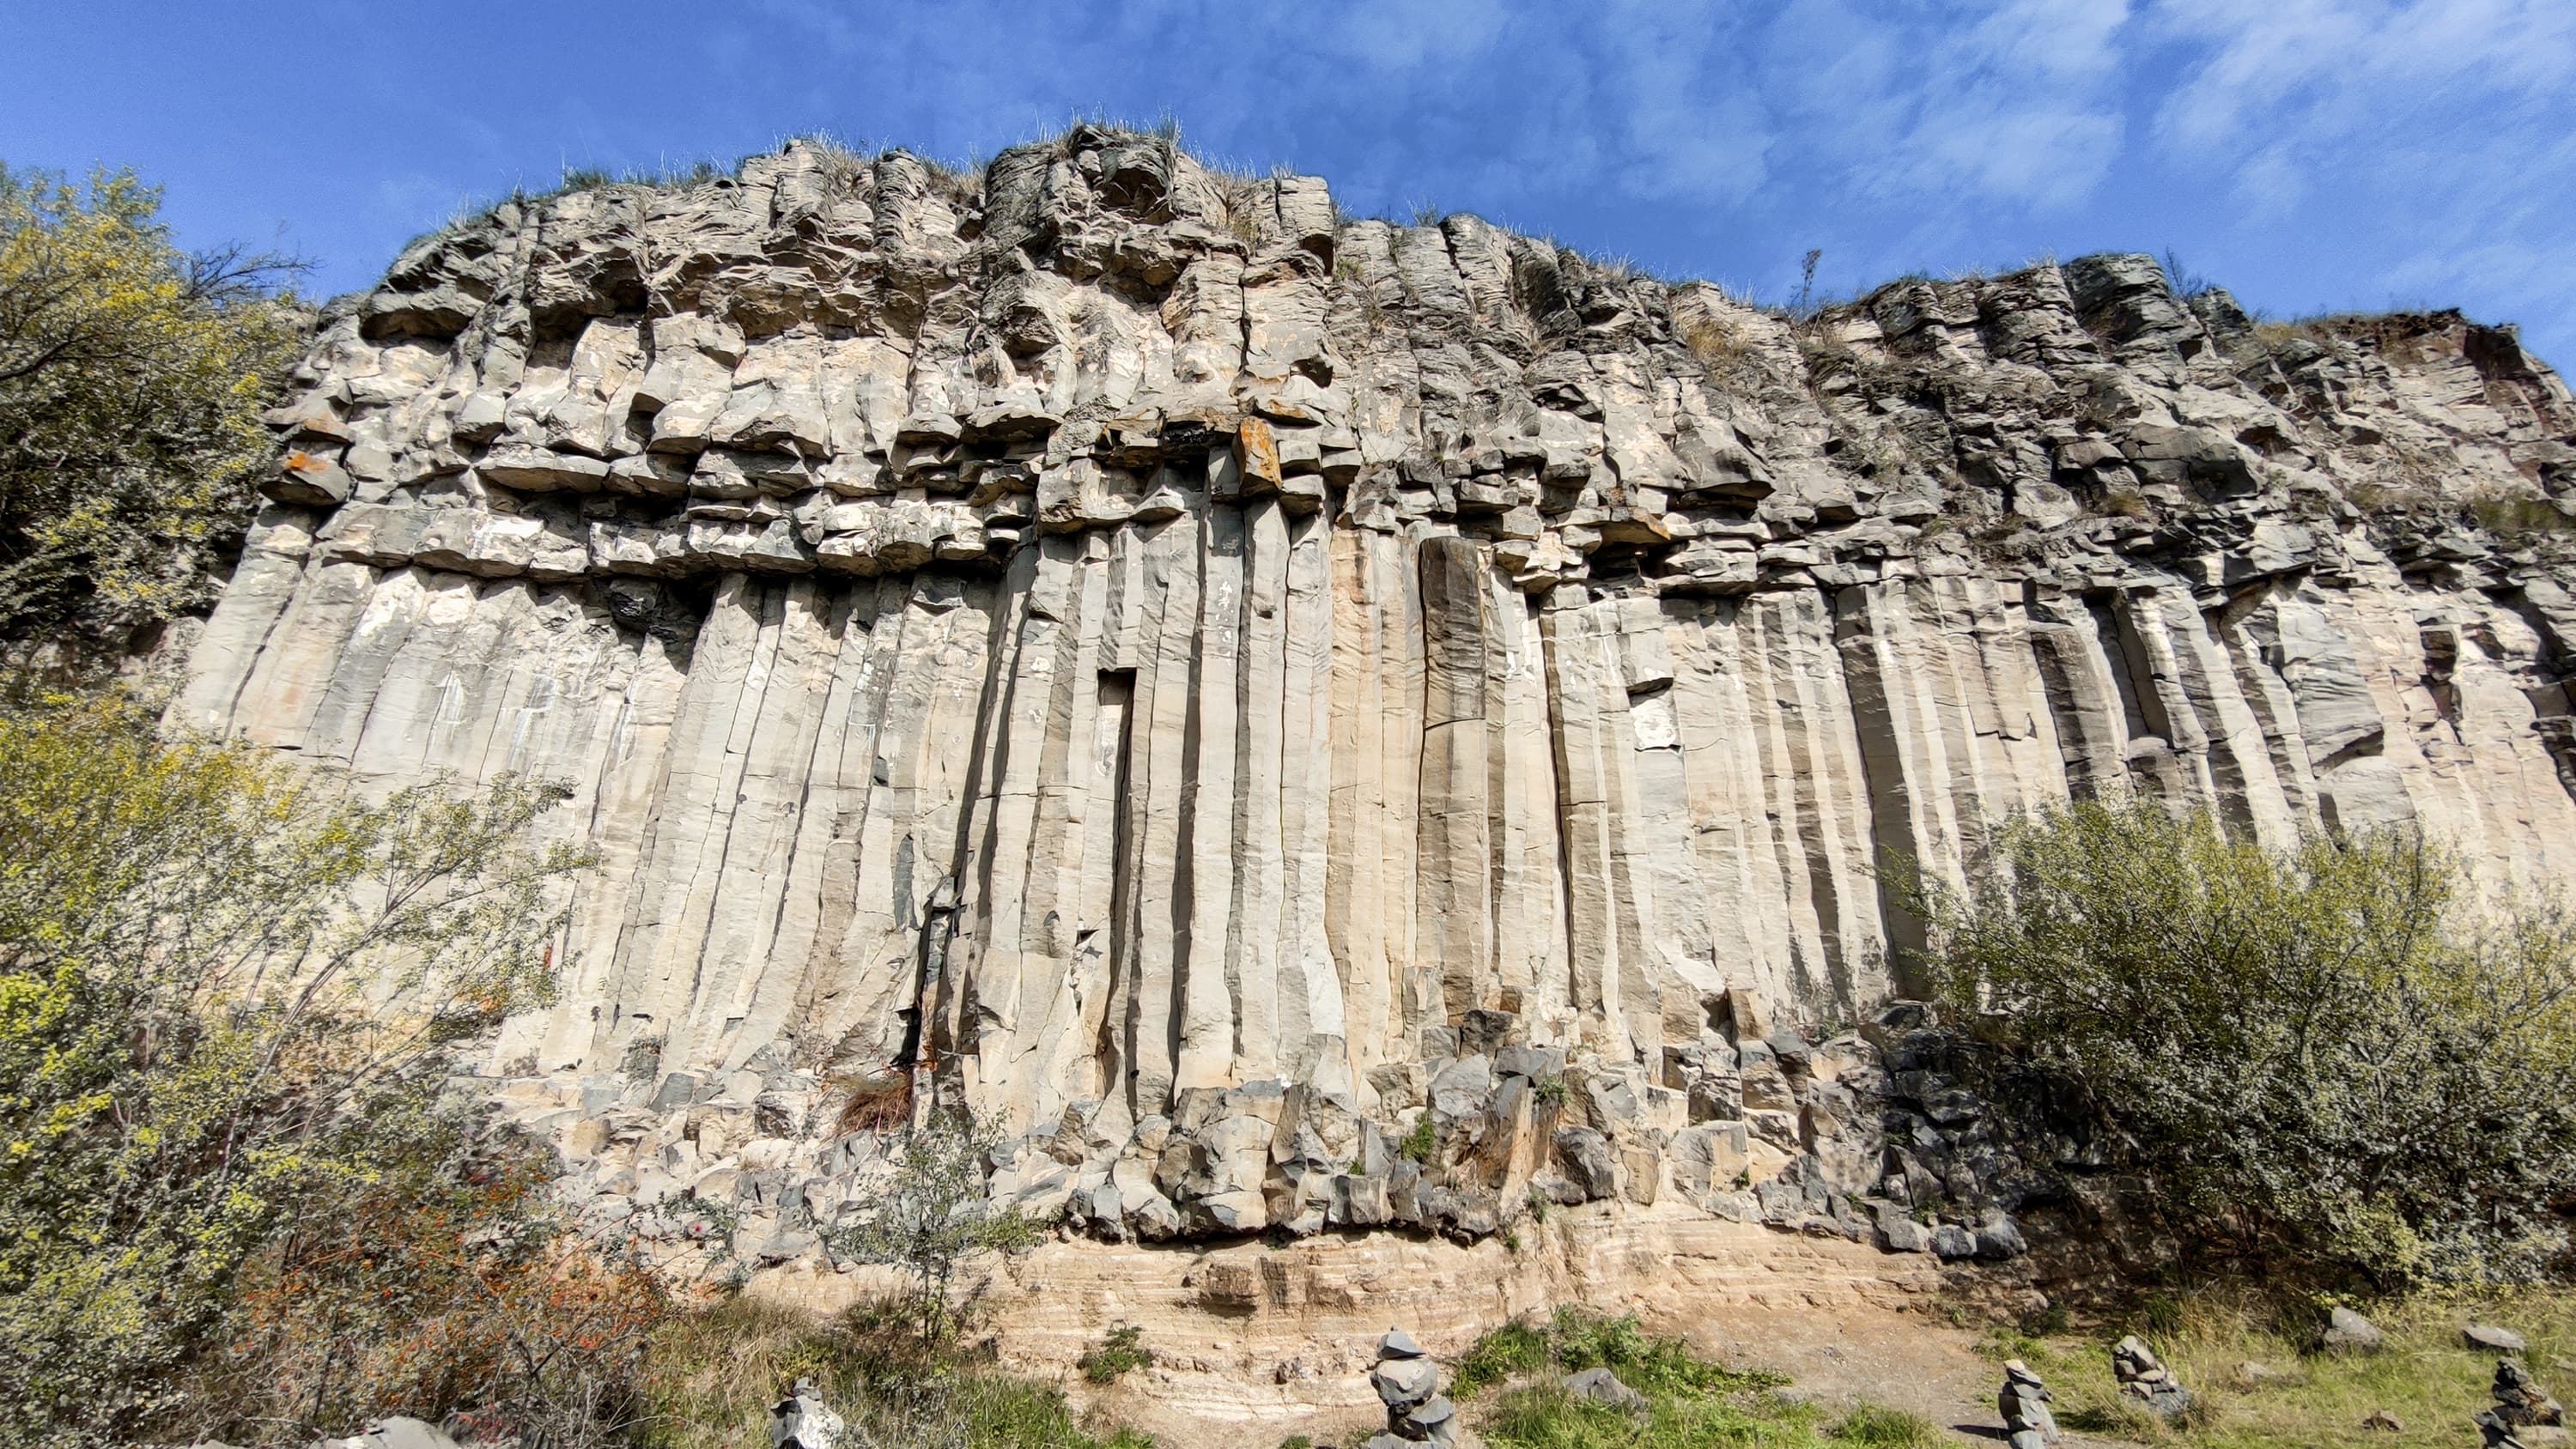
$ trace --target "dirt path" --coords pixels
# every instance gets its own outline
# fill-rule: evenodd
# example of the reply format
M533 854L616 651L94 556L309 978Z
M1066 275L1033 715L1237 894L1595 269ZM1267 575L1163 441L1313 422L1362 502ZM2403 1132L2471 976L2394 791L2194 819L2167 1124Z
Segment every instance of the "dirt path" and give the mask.
M1789 1375L1797 1388L1822 1405L1845 1409L1866 1401L1914 1413L1972 1442L2004 1442L1994 1399L2002 1378L1993 1362L1978 1352L1979 1334L1944 1324L1928 1312L1861 1303L1828 1310L1751 1307L1720 1312L1702 1323L1658 1325L1687 1339L1699 1351L1722 1362ZM2078 1449L2102 1449L2127 1443L2069 1432L2065 1443Z

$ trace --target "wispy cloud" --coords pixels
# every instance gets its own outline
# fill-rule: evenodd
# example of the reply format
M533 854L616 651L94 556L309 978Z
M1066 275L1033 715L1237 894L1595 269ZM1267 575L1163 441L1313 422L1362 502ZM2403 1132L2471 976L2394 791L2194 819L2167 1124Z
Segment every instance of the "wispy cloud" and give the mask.
M2155 0L2148 24L2183 53L2182 68L2157 103L2153 133L2165 159L2221 177L2241 203L2267 222L2333 215L2358 229L2322 242L2372 256L2367 277L2353 277L2358 300L2422 300L2503 294L2552 333L2563 335L2576 308L2576 242L2567 209L2576 192L2576 7L2563 0L2269 0L2260 6L2224 0Z
M269 234L282 216L329 265L321 285L364 286L401 243L468 197L551 180L565 161L616 167L747 150L805 130L962 159L1050 132L1075 114L1181 118L1193 148L1241 165L1321 171L1355 209L1464 208L1658 268L1794 288L1799 253L1823 245L1828 286L2108 247L2180 251L2258 305L2283 310L2421 296L2525 321L2542 349L2576 358L2576 0L1596 0L1096 0L770 0L716 13L686 0L456 0L453 8L310 18L307 47L429 58L350 77L343 108L369 123L315 130L220 83L263 62L253 35L204 8L173 7L141 44L69 6L30 20L28 44L83 81L0 94L0 129L27 163L135 160L171 185L173 215L209 238ZM508 23L517 65L547 82L460 109L453 78L479 61L463 36Z

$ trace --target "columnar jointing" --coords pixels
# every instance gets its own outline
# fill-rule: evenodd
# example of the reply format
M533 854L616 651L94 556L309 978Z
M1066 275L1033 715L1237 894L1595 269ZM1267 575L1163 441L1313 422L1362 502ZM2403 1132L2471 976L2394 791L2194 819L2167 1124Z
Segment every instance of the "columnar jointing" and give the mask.
M2576 427L2564 385L2499 334L2436 315L2402 337L2259 339L2220 294L2178 306L2144 258L2096 258L1992 280L1899 286L1807 325L1599 265L1465 217L1417 228L1338 219L1320 180L1223 178L1151 138L1089 131L1004 155L981 181L799 145L690 189L611 188L511 206L414 247L376 294L331 309L279 422L291 448L175 713L388 788L440 773L562 777L577 795L553 824L600 847L567 936L562 1004L508 1028L492 1068L665 1108L913 1061L1013 1133L1071 1123L1099 1152L1246 1119L1191 1104L1278 1083L1364 1116L1422 1100L1424 1076L1486 1032L1674 1084L1676 1055L1768 1022L1838 1029L1903 988L1922 927L1892 903L1879 865L1905 855L1955 882L2009 813L2054 799L2148 790L2282 842L2304 827L2414 819L2456 841L2494 884L2553 881L2576 854L2576 809L2561 782L2575 616L2561 563L2524 545L2371 526L2344 499L2409 467L2429 498L2566 486Z

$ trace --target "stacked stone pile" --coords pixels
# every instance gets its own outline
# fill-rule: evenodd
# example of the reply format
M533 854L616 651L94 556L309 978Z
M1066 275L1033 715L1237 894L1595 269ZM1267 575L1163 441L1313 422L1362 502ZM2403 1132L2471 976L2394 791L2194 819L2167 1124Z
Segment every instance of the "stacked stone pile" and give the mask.
M2412 821L2467 842L2494 883L2546 881L2576 852L2576 573L2553 529L2503 526L2576 503L2576 398L2505 331L2447 314L2259 331L2219 292L2181 299L2150 258L2108 255L1952 283L1908 281L1799 322L1459 217L1415 227L1341 217L1320 177L1226 177L1158 138L1087 125L966 174L798 142L711 181L516 200L412 246L373 292L329 307L275 421L281 462L173 714L382 788L530 772L571 786L552 826L599 846L561 941L561 1004L500 1034L482 1082L562 1147L588 1215L678 1240L740 1217L761 1257L804 1257L877 1160L821 1084L908 1069L1003 1132L995 1189L1110 1237L1406 1225L1475 1237L1529 1202L1661 1202L1961 1258L2018 1252L2015 1204L2090 1149L2006 1144L1935 1033L1878 1019L1920 929L1874 872L1894 852L1955 883L1998 819L2046 800L2130 789L2212 809L2272 845L2311 825Z
M2505 1423L2518 1428L2536 1426L2564 1426L2565 1420L2561 1406L2541 1385L2526 1366L2513 1358L2498 1360L2491 1392L2496 1404L2492 1412Z
M847 1429L844 1420L824 1403L813 1385L802 1378L794 1383L789 1394L772 1407L768 1433L770 1449L841 1449Z
M2483 1449L2532 1449L2525 1441L2514 1432L2514 1426L2493 1410L2484 1410L2475 1415L2472 1421L2481 1432Z
M2179 1417L2191 1407L2192 1399L2190 1393L2141 1338L2131 1335L2123 1337L2111 1352L2115 1378L2123 1393L2141 1400L2150 1410L2165 1418Z
M1414 1444L1431 1444L1437 1449L1452 1449L1459 1441L1461 1430L1454 1402L1438 1392L1439 1369L1408 1333L1392 1328L1379 1343L1371 1383L1385 1408L1387 1431L1368 1439L1363 1449L1407 1449Z
M1998 1395L1998 1407L2011 1449L2046 1449L2060 1442L2062 1436L2049 1406L2052 1396L2038 1374L2017 1358L2006 1363L2006 1380Z

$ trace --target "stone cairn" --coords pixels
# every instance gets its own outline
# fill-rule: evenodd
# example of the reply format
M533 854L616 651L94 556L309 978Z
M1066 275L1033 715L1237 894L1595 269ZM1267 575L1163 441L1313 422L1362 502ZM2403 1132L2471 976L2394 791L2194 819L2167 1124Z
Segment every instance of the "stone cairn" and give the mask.
M2483 1449L2528 1449L2524 1442L2513 1433L2513 1428L2494 1410L2479 1411L2473 1418L2473 1422L2481 1431Z
M2152 1411L2164 1418L2175 1418L2187 1411L2192 1401L2190 1393L2139 1336L2131 1335L2123 1338L2112 1350L2113 1370L2123 1393L2139 1399Z
M772 1408L769 1435L770 1449L841 1449L846 1429L844 1421L822 1401L818 1390L806 1379L796 1380L789 1394Z
M2060 1442L2061 1435L2048 1404L2052 1396L2038 1374L2017 1358L2005 1364L2007 1379L1999 1394L1998 1405L2012 1449L2046 1449Z
M2513 1358L2499 1358L2491 1391L2495 1402L2494 1415L2506 1425L2514 1427L2564 1425L2565 1417L2561 1405L2543 1389L2527 1367Z
M1370 1380L1385 1407L1388 1431L1370 1438L1362 1449L1404 1449L1423 1442L1446 1449L1458 1443L1458 1425L1455 1405L1448 1397L1438 1394L1438 1369L1419 1344L1401 1329L1391 1328L1380 1342Z

